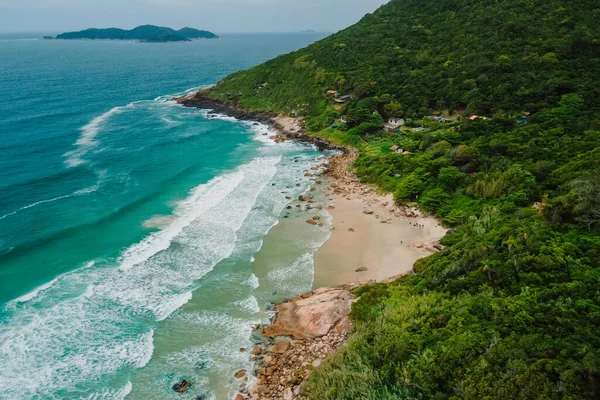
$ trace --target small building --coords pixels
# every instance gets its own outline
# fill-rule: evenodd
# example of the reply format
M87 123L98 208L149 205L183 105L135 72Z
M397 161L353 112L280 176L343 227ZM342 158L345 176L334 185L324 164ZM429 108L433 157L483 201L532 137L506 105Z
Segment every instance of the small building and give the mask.
M398 146L399 145L395 145L391 147L390 150L395 153L403 153L403 149Z
M400 118L390 118L386 124L384 126L384 131L387 132L391 133L400 131L400 128L405 125L405 120Z
M401 153L406 156L407 155L409 155L414 154L408 151L404 151L404 152Z
M340 122L345 124L347 121L345 114L344 116L343 114L340 118Z
M326 93L327 95L334 96L338 94L339 93L335 90L328 90Z
M334 99L333 101L338 104L344 104L348 102L352 98L351 95L343 95L345 96L341 96Z

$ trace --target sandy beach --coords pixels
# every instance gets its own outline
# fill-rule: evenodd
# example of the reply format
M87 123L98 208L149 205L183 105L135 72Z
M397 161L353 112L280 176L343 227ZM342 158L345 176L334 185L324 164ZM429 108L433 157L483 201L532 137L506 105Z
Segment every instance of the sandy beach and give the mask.
M434 218L425 214L416 207L395 204L392 194L381 194L358 180L351 167L357 155L356 151L349 151L344 154L330 158L326 178L331 184L322 188L334 204L327 209L332 216L332 233L330 239L315 254L315 273L314 288L339 285L353 282L380 281L411 272L415 261L440 250L439 240L445 235L447 230Z
M392 194L380 194L373 188L360 182L351 168L358 153L353 149L348 149L342 155L330 157L325 175L314 179L318 181L323 180L323 184L315 186L329 202L328 211L332 217L331 236L319 249L315 255L315 276L313 288L342 285L355 282L382 281L411 272L415 261L439 251L439 241L447 231L437 219L424 213L415 206L395 204ZM279 132L275 140L288 140L291 136L302 135L302 121L296 118L278 117L274 119L274 126Z
M333 218L333 229L331 237L315 254L315 278L314 287L334 286L352 282L373 280L379 281L410 272L415 261L436 252L435 246L447 231L434 218L421 216L410 218L398 215L389 196L370 196L366 199L344 195L335 195L335 208L328 210Z

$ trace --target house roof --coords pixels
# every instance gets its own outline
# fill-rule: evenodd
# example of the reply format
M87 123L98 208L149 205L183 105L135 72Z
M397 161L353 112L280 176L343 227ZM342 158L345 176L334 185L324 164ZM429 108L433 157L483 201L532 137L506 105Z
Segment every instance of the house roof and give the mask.
M339 93L335 90L329 90L325 93L330 94L336 94Z
M395 145L391 147L390 150L395 151L399 149L400 147L397 145Z

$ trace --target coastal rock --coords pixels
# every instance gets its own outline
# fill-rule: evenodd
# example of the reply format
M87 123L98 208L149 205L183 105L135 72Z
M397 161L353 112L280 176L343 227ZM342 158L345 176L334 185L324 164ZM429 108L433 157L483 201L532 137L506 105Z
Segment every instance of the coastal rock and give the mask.
M177 382L172 388L175 392L182 393L186 392L189 388L190 388L191 384L190 382L184 379L185 380L181 380L178 384Z
M277 341L274 345L272 350L274 354L275 353L282 354L286 352L291 346L291 345L290 341L286 339L284 339Z
M309 224L313 225L317 225L317 221L312 219L305 221Z
M259 347L255 347L251 352L252 355L260 355L262 353L262 349Z
M364 272L368 271L368 268L366 267L363 267L356 269L355 273L356 272Z
M247 371L245 370L241 370L239 371L235 374L235 378L237 379L241 379L242 378L246 375Z
M244 400L244 396L241 394L237 394L234 400Z
M345 327L350 325L349 315L354 297L348 290L337 288L323 288L315 291L307 298L298 298L279 305L275 307L277 314L272 324L267 326L263 330L263 336L271 338L282 336L289 336L295 339L304 339L321 337L327 334L334 328L340 325Z
M367 215L371 215L374 214L374 211L369 209L366 209L362 212Z

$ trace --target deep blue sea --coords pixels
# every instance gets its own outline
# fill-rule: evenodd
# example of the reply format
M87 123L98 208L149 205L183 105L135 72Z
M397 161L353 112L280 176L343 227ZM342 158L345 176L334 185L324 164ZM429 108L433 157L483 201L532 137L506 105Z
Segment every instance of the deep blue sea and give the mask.
M251 326L268 318L268 304L312 288L312 254L329 235L327 228L317 229L286 213L286 207L312 184L303 174L324 156L312 148L295 143L273 144L268 127L182 107L168 99L214 83L231 73L304 46L324 36L320 34L223 35L221 39L186 43L148 44L120 41L59 41L33 40L40 35L0 35L0 399L131 398L140 399L233 398L240 383L232 377L236 370L253 367L240 349L252 346ZM192 389L180 396L170 387L182 378L192 381Z

